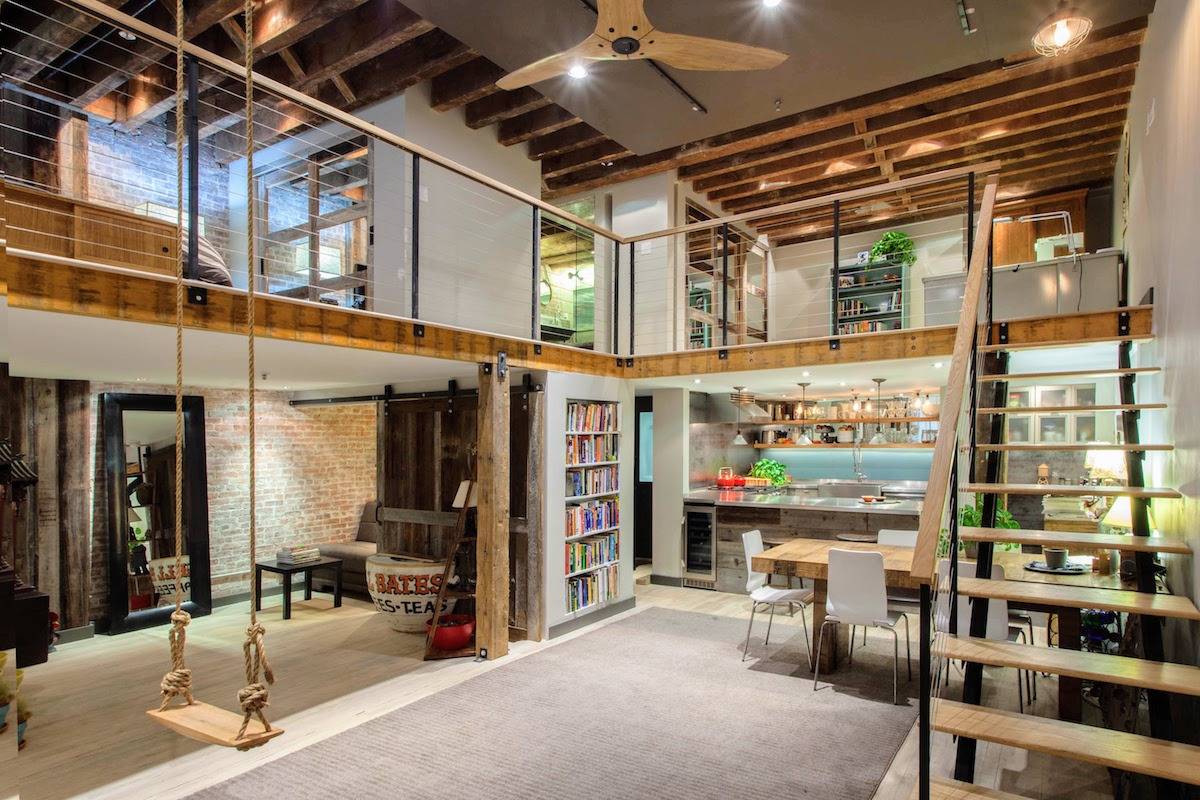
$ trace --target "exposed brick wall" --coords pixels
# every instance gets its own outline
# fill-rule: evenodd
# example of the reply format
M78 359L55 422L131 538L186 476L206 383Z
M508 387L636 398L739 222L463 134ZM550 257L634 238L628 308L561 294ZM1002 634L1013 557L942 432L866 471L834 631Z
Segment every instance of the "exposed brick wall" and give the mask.
M376 417L374 404L290 407L285 393L263 392L256 399L258 547L260 557L269 557L281 546L354 539L364 504L376 498ZM188 388L185 393L204 397L209 516L210 556L214 598L248 591L248 454L247 405L245 391ZM102 438L97 437L95 515L93 522L93 566L92 585L93 619L107 613L107 515L103 495ZM94 407L103 392L172 394L172 387L93 384Z
M159 124L146 124L135 134L124 133L94 117L89 127L89 199L133 208L148 201L175 208L177 203L176 150L172 144L174 129L169 132ZM200 149L200 213L204 220L203 230L206 237L228 260L229 219L228 168L217 162L215 148L203 142ZM185 174L185 193L188 182Z

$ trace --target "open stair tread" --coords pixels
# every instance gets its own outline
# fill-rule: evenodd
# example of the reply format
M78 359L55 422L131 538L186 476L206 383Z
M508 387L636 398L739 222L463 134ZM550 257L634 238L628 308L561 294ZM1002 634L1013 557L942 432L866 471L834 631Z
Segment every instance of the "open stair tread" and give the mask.
M935 644L936 654L952 659L1027 670L1195 696L1200 695L1200 667L1141 659L1123 656L968 637L946 635Z
M1012 342L1001 344L980 345L978 348L979 352L999 352L1028 349L1047 349L1068 348L1093 344L1135 342L1139 342L1153 340L1153 336L1149 334L1113 336L1074 339L1070 340L1018 342Z
M196 702L190 705L173 705L164 710L154 709L145 712L155 721L189 738L206 743L245 750L262 745L269 740L284 733L283 729L274 726L270 731L264 731L261 723L256 719L252 720L244 737L237 737L243 718L241 714L202 702Z
M1023 796L1017 795L973 784L963 782L948 778L933 776L930 780L930 800L1028 800ZM911 796L914 800L919 797L919 786L914 786L914 790Z
M1140 536L1063 531L972 527L962 526L960 530L960 537L966 541L989 542L1009 542L1035 546L1066 547L1085 547L1161 553L1191 554L1191 548L1182 540L1159 536Z
M1093 450L1135 452L1160 451L1174 451L1174 444L1164 444L1127 443L1119 444L1074 443L1016 443L994 444L978 444L977 449L983 451L1028 452L1079 451L1089 451Z
M1129 590L1109 589L1063 584L1042 583L1029 581L960 577L958 581L958 592L963 595L1049 606L1095 609L1195 620L1200 620L1200 612L1189 598L1179 595L1145 593Z
M1117 369L1073 370L1017 373L992 373L981 376L980 380L986 382L1007 382L1027 380L1041 380L1049 378L1108 377L1127 375L1151 374L1161 372L1161 367L1144 367Z
M1063 413L1111 411L1141 411L1162 410L1168 407L1166 403L1155 402L1149 403L1075 405L1047 406L1027 406L983 407L978 409L978 414L1010 414L1051 413Z
M970 483L963 488L964 492L988 494L1006 494L1040 496L1046 495L1061 496L1096 496L1113 497L1124 496L1142 498L1178 499L1182 496L1177 490L1164 487L1101 486L1066 484L989 483Z
M934 728L946 733L1049 754L1195 785L1200 783L1200 747L1102 728L940 699L935 707Z

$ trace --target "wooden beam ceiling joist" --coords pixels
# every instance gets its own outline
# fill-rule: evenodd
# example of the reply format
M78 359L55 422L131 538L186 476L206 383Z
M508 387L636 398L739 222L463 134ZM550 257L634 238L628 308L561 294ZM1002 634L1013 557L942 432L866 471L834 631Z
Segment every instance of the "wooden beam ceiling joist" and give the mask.
M536 137L529 142L528 155L531 160L540 160L590 146L604 141L608 138L602 133L586 123L578 123L564 129Z
M51 8L44 18L39 18L29 34L5 46L0 56L0 72L8 80L20 83L35 77L44 67L59 58L65 51L69 50L98 25L98 19L67 4ZM119 8L124 0L102 0L108 7Z
M498 125L498 141L505 146L509 146L530 140L537 136L551 133L579 123L580 119L562 107L553 104L503 121Z
M911 122L918 121L921 107L995 86L1025 79L1036 85L1044 86L1083 76L1076 65L1080 62L1139 46L1144 35L1146 18L1138 18L1095 32L1090 40L1065 59L1030 59L1019 63L985 62L864 95L860 97L792 115L654 153L622 159L604 172L591 168L545 176L548 196L560 196L610 183L734 155L740 151L768 147L799 136L853 123L857 120L895 113Z
M478 129L549 106L552 101L530 87L523 87L514 91L500 91L471 102L466 105L465 114L466 124L473 129Z
M431 86L431 106L434 110L444 112L467 104L500 91L495 82L505 74L505 70L484 57L479 57L433 79Z
M609 168L607 164L627 156L631 153L622 145L607 138L597 144L577 149L542 160L542 175L544 180L569 172L582 166L601 165L597 168L604 174L608 174ZM614 182L606 179L603 184Z
M254 49L257 54L268 55L295 44L328 23L360 6L365 0L272 0L264 5L255 13L254 36Z

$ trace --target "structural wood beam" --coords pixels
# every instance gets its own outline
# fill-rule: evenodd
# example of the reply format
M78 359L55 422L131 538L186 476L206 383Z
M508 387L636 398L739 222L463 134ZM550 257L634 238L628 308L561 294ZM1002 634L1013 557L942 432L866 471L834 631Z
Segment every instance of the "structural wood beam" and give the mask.
M477 472L478 488L476 614L476 649L481 655L486 649L488 660L507 655L509 639L509 548L510 396L507 366L502 360L480 364Z

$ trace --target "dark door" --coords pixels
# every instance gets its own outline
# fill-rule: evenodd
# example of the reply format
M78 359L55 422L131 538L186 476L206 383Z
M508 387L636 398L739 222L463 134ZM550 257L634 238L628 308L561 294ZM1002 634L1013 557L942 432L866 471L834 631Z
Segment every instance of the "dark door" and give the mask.
M634 497L634 564L650 563L652 559L653 512L652 484L653 452L653 404L651 395L635 397L635 474Z

